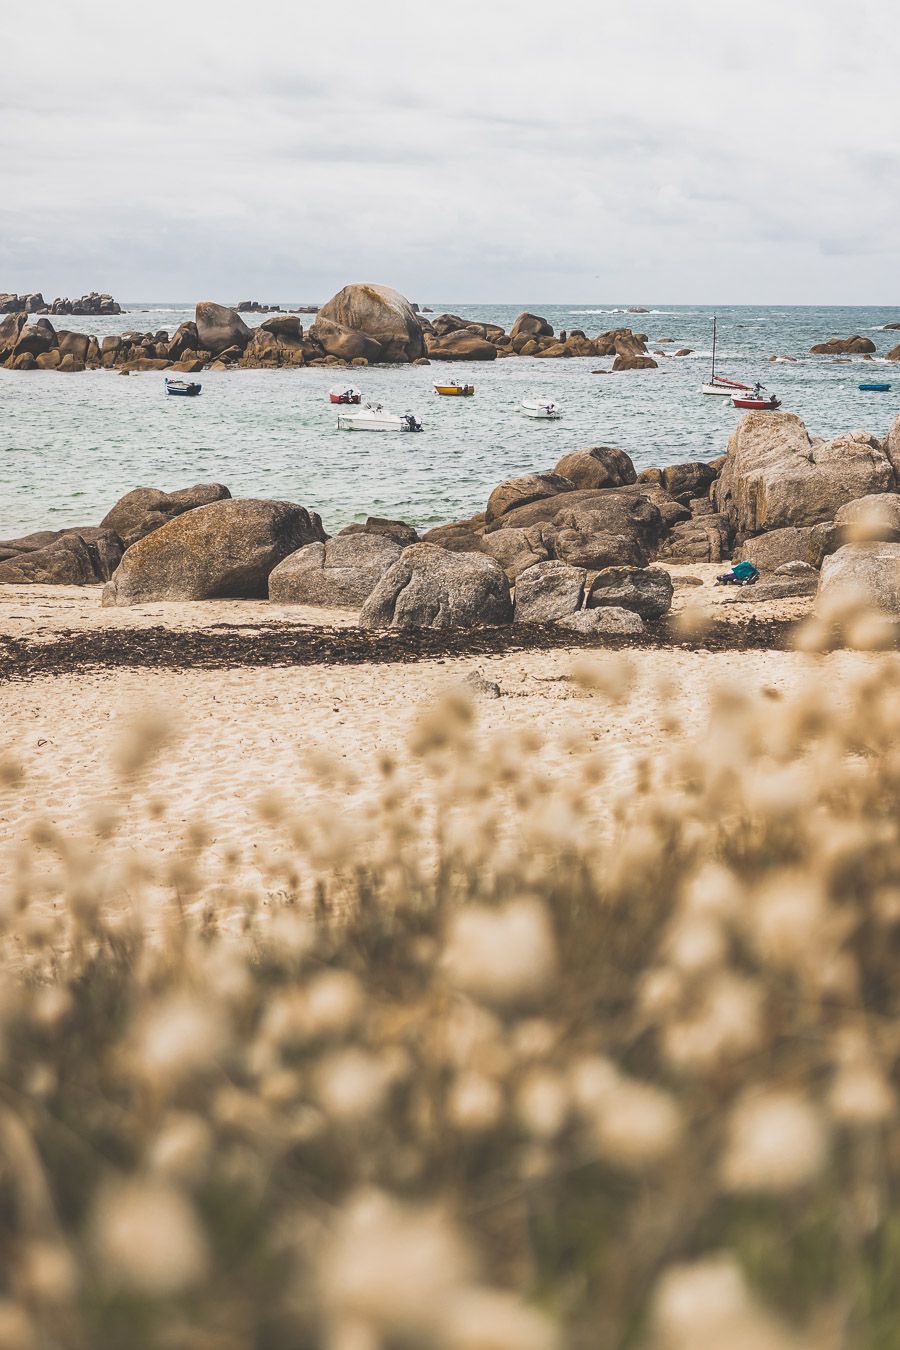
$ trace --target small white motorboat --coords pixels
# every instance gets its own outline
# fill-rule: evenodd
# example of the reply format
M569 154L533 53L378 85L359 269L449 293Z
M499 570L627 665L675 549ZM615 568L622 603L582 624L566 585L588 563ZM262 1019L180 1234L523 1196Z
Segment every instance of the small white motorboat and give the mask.
M382 431L395 432L419 432L424 429L420 421L411 413L396 415L386 410L379 404L369 404L364 408L357 411L338 414L337 429L342 430Z
M523 414L532 418L557 419L561 416L561 409L555 401L540 397L532 397L523 400L521 406Z

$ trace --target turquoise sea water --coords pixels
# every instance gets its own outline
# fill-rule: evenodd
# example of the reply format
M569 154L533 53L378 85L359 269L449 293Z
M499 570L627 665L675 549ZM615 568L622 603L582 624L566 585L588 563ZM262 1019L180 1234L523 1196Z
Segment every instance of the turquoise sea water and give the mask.
M625 324L648 334L651 350L664 336L693 349L693 356L660 362L660 370L603 376L591 373L610 360L504 360L423 367L375 367L353 372L365 398L397 412L412 411L426 424L422 435L338 433L326 392L342 375L333 370L203 372L199 399L167 399L159 374L0 372L0 538L40 528L96 524L121 494L145 484L170 490L200 481L223 481L234 494L286 498L320 511L329 531L370 514L400 517L423 528L481 510L493 485L516 474L552 467L565 452L594 444L617 445L629 453L638 468L720 455L739 415L725 399L700 396L699 386L709 371L712 307L647 306L647 314L628 314L613 304L492 306L431 303L434 313L448 311L509 326L521 308L545 314L556 330L582 328L590 336ZM849 365L806 355L812 343L858 332L875 340L879 358L900 341L900 332L882 331L882 324L900 320L900 311L889 309L744 307L719 307L719 370L749 383L760 379L781 396L784 408L799 413L812 433L827 436L859 427L882 435L900 410L900 364L879 365L855 357ZM65 326L100 335L131 330L170 332L194 311L188 304L134 304L119 317L69 319ZM564 409L559 422L530 421L517 411L522 398L537 393L554 397ZM478 386L475 398L455 401L434 395L431 382L443 374L469 380ZM889 394L862 394L858 382L872 377L894 381ZM769 364L776 353L801 357L796 365Z

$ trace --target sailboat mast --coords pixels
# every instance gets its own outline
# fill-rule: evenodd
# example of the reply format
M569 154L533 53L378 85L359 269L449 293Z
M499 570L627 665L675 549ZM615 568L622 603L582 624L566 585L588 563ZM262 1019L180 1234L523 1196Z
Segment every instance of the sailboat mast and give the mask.
M716 348L717 322L717 316L714 315L713 322L712 360L711 375L711 382L714 382L715 378Z

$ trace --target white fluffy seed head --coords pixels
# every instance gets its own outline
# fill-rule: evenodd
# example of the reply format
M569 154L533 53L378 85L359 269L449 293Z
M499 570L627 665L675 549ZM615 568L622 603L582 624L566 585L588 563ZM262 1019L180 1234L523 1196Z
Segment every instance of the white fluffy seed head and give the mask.
M749 1095L737 1104L730 1118L727 1144L721 1167L722 1182L727 1189L740 1192L783 1193L799 1188L814 1180L826 1161L828 1146L827 1133L821 1113L808 1099L798 1093L785 1091Z
M104 1280L112 1285L130 1288L150 1296L165 1296L187 1289L203 1278L208 1266L207 1246L193 1210L181 1194L164 1183L144 1180L133 1180L115 1185L101 1194L94 1219L94 1243Z
M321 1270L321 1285L329 1311L341 1320L359 1320L376 1328L381 1337L393 1335L420 1336L424 1342L443 1324L452 1297L465 1284L469 1271L468 1253L451 1224L438 1211L413 1209L399 1204L380 1192L368 1192L351 1199L339 1216L332 1239L325 1252Z
M553 931L545 907L530 897L511 901L499 907L471 906L459 911L451 921L445 954L447 974L455 985L476 997L501 1004L515 1003L536 996L546 987L556 970L556 951Z
M622 1077L599 1106L594 1126L594 1136L599 1153L610 1163L628 1169L638 1169L656 1164L671 1154L678 1143L682 1132L681 1114L675 1101L667 1092L651 1084Z

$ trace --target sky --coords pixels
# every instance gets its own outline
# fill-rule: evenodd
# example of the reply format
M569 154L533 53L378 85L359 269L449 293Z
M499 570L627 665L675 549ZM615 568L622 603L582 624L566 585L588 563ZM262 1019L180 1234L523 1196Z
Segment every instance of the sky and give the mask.
M629 0L614 6L594 0L331 0L201 0L113 6L98 0L41 0L41 4L0 4L0 291L42 291L46 298L106 290L121 300L321 302L349 281L391 284L421 304L558 302L814 304L900 304L900 7L892 0Z

